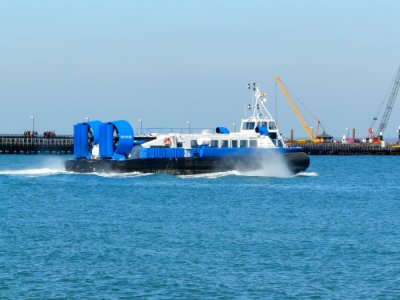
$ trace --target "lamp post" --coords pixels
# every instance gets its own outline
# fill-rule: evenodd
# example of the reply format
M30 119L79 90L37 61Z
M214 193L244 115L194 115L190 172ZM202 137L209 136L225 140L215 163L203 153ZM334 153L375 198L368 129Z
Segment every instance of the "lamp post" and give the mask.
M313 127L310 127L312 136L313 139L314 137Z
M188 126L188 130L189 134L191 133L191 129L190 124L191 126L190 121L188 121L186 122Z
M34 134L34 130L35 118L33 115L29 117L32 119L32 137Z
M90 117L85 117L86 122L88 123L90 119L88 118Z
M345 129L347 133L347 141L349 138L349 128L345 128Z
M236 123L234 123L232 124L234 128L234 132L236 132Z
M399 125L398 134L398 139L400 142L400 127Z
M140 117L138 120L138 121L140 124L140 130L142 136L143 134L143 125L142 127L143 123L143 121Z

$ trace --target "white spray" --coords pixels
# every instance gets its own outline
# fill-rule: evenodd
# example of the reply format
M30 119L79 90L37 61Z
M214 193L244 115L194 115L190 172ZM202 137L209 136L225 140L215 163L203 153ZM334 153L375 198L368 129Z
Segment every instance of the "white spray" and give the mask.
M293 177L294 174L291 172L283 156L279 153L271 151L267 156L261 156L260 161L261 168L253 171L242 171L240 175L247 176L258 176L267 177L288 178Z

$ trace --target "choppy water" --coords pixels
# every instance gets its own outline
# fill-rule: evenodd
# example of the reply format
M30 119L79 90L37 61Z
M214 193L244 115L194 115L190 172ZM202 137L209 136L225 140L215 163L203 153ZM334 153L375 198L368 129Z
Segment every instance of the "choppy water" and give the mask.
M308 172L295 176L251 176L234 172L197 176L145 175L84 175L65 173L61 157L1 155L0 160L0 299L95 298L209 299L254 298L273 298L400 299L400 158L372 156L313 156Z

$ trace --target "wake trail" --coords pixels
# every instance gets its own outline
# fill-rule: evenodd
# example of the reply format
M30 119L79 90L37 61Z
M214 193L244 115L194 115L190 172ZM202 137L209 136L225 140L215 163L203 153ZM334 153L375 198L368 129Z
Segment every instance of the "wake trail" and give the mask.
M106 178L130 178L141 177L153 175L155 174L151 173L142 173L138 172L120 173L107 173L96 172L92 173L84 173L84 175L93 175Z
M240 176L241 174L240 172L236 171L228 171L224 172L206 173L202 174L184 175L178 175L179 178L200 178L213 179L220 178L228 176Z
M36 168L38 169L30 169L10 170L2 170L0 171L0 175L17 176L26 176L30 177L43 176L47 176L63 174L67 174L70 173L62 169L41 168Z
M300 172L294 175L297 177L315 177L319 176L319 174L315 172Z

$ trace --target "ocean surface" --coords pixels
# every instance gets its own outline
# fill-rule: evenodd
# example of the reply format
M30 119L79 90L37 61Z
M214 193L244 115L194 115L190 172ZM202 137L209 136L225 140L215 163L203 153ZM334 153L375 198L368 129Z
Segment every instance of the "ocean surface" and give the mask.
M63 171L63 161L67 156L36 156L0 155L0 299L272 299L400 299L400 157L366 156L311 156L311 165L307 172L293 176L267 169L263 174L243 174L232 172L198 176L149 175L135 174L125 175L73 174Z

